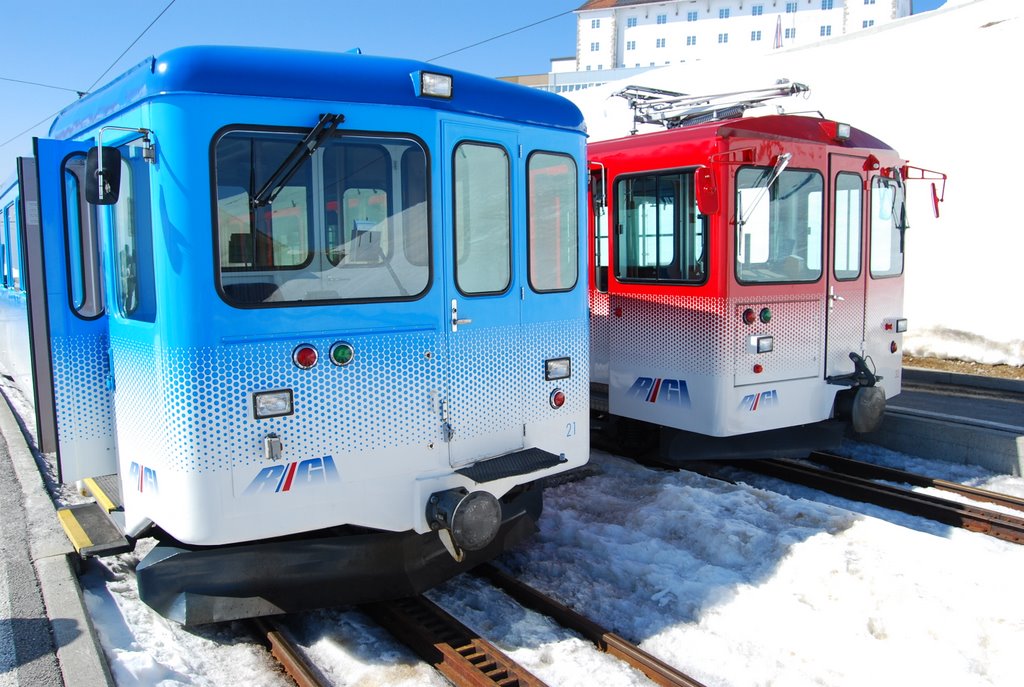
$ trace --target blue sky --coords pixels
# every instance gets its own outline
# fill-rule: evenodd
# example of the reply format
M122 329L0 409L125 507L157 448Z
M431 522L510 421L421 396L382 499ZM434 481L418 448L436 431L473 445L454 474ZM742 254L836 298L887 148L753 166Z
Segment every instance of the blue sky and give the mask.
M9 3L5 9L4 30L0 50L0 100L0 160L31 154L31 136L45 136L52 116L76 97L76 91L102 84L147 57L181 45L200 44L236 44L341 51L358 47L366 53L431 60L440 65L495 76L547 72L550 58L575 55L575 10L584 0L518 0L509 3L486 0L337 0L333 2L303 0L150 0L48 0L38 3ZM933 9L945 0L914 0L915 13ZM49 85L15 83L10 79ZM487 40L521 28L508 36Z

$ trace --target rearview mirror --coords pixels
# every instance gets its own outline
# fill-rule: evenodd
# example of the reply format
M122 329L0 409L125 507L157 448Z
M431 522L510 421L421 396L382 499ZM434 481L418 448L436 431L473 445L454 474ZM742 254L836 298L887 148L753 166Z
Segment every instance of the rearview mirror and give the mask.
M118 201L119 195L121 164L121 153L117 148L105 147L93 147L87 152L86 171L86 198L89 203L97 205L112 205Z
M716 213L719 209L719 203L716 183L711 169L707 167L701 167L696 170L695 177L695 190L698 209L702 214L709 215Z

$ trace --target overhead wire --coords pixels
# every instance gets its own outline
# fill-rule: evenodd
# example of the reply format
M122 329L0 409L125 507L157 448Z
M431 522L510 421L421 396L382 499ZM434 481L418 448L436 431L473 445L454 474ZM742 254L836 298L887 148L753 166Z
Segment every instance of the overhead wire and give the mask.
M81 98L87 92L76 89L33 81L10 78L11 77L0 77L0 81L3 81L28 85L77 93L76 94Z
M432 62L449 56L484 44L553 20L571 13L575 11L574 8L549 17L502 33L463 47L426 60L425 62Z
M61 89L75 92L81 97L90 92L139 41L171 7L175 4L176 0L171 0L164 8L130 44L85 91L79 91L75 89ZM17 134L0 143L0 147L4 147L58 115L64 107L51 114ZM53 88L62 88L54 86L0 77L1 80L11 81Z
M71 91L76 93L81 97L91 91L141 39L170 8L175 4L176 0L171 0L164 8L130 44L85 91L81 91L38 83L0 77L3 80ZM573 8L531 23L496 35L471 44L425 60L429 63L525 30L553 20L574 12ZM0 147L4 147L59 114L59 110L10 138L0 143Z

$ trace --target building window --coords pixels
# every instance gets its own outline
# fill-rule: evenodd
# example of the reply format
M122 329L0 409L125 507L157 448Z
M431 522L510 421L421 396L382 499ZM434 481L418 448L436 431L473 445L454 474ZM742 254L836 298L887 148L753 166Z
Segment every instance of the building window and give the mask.
M794 28L788 28L786 29L785 30L785 37L786 39L790 39L795 38L796 33L796 29Z
M864 0L864 4L867 5L873 5L875 4L875 0Z
M719 10L719 18L721 19L725 19L729 18L730 14L730 9L728 8L723 8Z
M751 32L751 41L756 42L762 40L762 32L759 30L755 30Z
M831 36L832 31L830 30L832 29L831 25L824 25L820 27L820 36Z
M600 50L600 46L599 42L592 42L590 46L590 48L592 52L596 52Z
M636 41L627 41L626 46L626 50L630 51L631 50L635 50L636 46Z
M797 12L797 2L787 2L785 12L788 13L793 13Z
M866 28L870 27L874 25L874 20L866 20L862 22L862 28Z
M763 16L763 5L753 5L752 8L752 16Z
M718 42L719 44L723 44L728 42L728 33L721 33L719 34L718 35Z
M698 11L687 11L687 22L694 22L698 20Z
M666 47L666 39L664 38L660 38L656 39L656 47L658 48L662 48Z
M656 23L660 25L661 24L666 24L667 22L667 15L665 14L661 14L656 16Z
M628 18L627 19L627 28L637 27L637 18L635 17L630 17Z
M594 29L599 29L600 27L600 19L593 19L591 22L591 28Z
M695 46L696 44L696 36L694 35L689 35L691 36L687 36L686 43L687 46Z
M834 5L833 0L822 0L821 5L821 10L832 10Z

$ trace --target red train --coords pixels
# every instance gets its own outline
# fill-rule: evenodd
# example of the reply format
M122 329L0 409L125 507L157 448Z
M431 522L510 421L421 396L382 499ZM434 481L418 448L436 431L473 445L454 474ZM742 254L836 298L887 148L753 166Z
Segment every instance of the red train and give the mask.
M907 165L894 149L868 133L836 121L810 116L783 115L741 117L742 111L766 98L735 99L735 105L649 92L633 99L638 113L672 128L588 145L591 180L591 379L595 426L619 443L616 447L639 452L657 449L661 460L679 462L695 459L789 454L837 443L848 426L865 433L879 425L887 399L900 392L902 340L907 324L902 307L906 220L904 180L946 177Z

